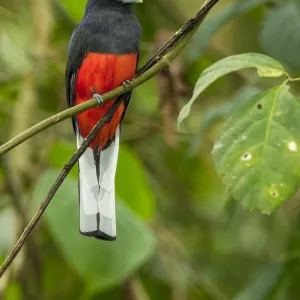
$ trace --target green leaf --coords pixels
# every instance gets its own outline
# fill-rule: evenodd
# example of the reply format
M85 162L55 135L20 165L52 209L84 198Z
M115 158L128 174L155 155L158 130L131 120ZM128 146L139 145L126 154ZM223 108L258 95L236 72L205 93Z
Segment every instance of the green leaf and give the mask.
M299 186L300 168L300 157L299 153L300 147L300 100L295 98L288 90L287 86L282 85L257 95L245 106L240 109L226 122L222 133L215 143L213 151L213 158L217 171L222 178L224 185L236 200L240 201L245 208L251 209L257 209L264 213L270 214L281 204L295 193Z
M241 15L258 6L264 2L261 0L246 0L244 1L240 1L236 3L232 4L228 7L225 8L221 11L216 13L211 17L207 18L200 27L198 31L192 41L188 46L188 55L189 63L191 63L198 59L201 56L208 45L211 38L223 24L232 19L233 17Z
M148 184L146 176L143 165L139 158L133 151L133 150L122 145L121 145L120 149L117 169L116 182L116 193L119 199L123 201L135 212L144 219L148 219L152 216L154 211L155 199L153 193Z
M269 12L264 22L263 28L260 35L260 42L266 53L281 61L285 64L295 69L300 69L300 57L294 54L299 52L300 37L299 33L300 29L300 11L293 2L290 2L279 6Z
M150 230L122 203L117 203L117 238L116 242L107 242L79 235L79 215L77 187L77 181L67 178L55 196L45 215L48 227L54 239L66 260L82 278L86 280L90 290L99 290L106 289L121 282L135 271L149 259L154 250L155 240ZM58 173L54 171L48 171L37 182L34 194L34 198L37 205L40 203L57 177Z
M255 280L239 294L233 300L263 300L268 299L272 292L277 286L283 270L282 265L278 263L271 263L264 267L264 268Z
M278 77L284 74L285 70L281 64L275 60L267 56L261 54L255 53L246 53L244 54L234 55L225 58L217 62L202 72L195 86L192 97L186 105L182 109L179 115L178 120L178 127L183 120L187 118L190 113L191 107L194 102L205 89L211 84L219 78L223 76L232 72L248 68L256 68L258 71L258 75L262 77Z

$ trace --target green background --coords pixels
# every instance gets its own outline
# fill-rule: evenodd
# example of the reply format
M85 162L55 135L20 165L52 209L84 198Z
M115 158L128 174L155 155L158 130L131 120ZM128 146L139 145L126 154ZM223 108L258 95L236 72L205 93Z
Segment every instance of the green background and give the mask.
M171 87L166 84L166 75L162 74L135 89L123 127L116 183L118 230L118 242L108 243L79 236L78 229L77 169L65 181L19 256L0 282L0 298L7 300L79 299L144 300L264 300L295 300L300 298L300 251L299 194L295 194L270 216L246 210L229 196L216 173L211 152L213 145L223 130L224 120L244 104L255 94L280 83L278 78L261 79L254 70L238 71L213 83L194 103L190 117L177 131L176 119L180 108L191 98L193 88L201 72L216 61L230 55L246 52L264 53L278 60L294 77L300 75L300 0L243 1L221 0L211 12L191 43L171 66ZM64 74L69 39L84 10L85 0L0 0L0 142L3 143L32 125L66 108ZM0 262L4 259L24 226L24 219L28 220L37 208L61 169L77 148L70 119L44 131L1 158L0 166ZM176 0L146 0L134 9L143 27L140 65L201 7L202 0ZM290 87L295 95L299 94L296 83ZM289 124L298 120L294 113L289 120ZM283 163L278 159L279 168Z

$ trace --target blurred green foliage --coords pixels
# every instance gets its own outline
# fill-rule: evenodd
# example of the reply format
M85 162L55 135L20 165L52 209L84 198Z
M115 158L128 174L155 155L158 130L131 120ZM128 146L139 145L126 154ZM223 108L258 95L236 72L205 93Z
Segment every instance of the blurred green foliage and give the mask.
M299 300L300 251L299 196L298 192L271 216L246 211L226 193L213 166L211 152L215 140L222 132L223 120L234 113L256 93L282 83L278 78L260 79L254 70L241 70L215 82L196 99L189 120L176 132L176 113L168 113L162 102L162 78L153 79L136 89L123 126L117 178L118 215L118 239L116 243L108 243L79 236L78 228L77 169L75 169L62 186L22 252L0 283L0 298L17 300L56 299L167 300L221 300L226 299L249 300ZM83 14L85 0L0 0L0 138L4 142L39 121L65 108L64 73L69 39L76 24ZM193 41L171 67L174 103L181 107L191 98L191 91L203 70L224 57L245 52L263 53L276 59L295 77L299 76L299 47L300 2L296 0L244 1L222 0L215 7L196 35ZM23 227L24 213L27 221L36 209L61 169L76 148L71 122L67 120L41 133L1 158L0 187L0 262L5 257ZM134 8L142 26L141 65L159 44L159 33L173 33L201 7L201 0L166 0L147 0ZM290 91L296 96L300 92L296 82L290 85Z

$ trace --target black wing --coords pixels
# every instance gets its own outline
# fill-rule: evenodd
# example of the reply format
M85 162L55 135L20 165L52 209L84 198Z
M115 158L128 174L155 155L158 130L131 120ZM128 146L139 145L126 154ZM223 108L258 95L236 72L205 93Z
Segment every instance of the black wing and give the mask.
M68 52L68 58L66 70L65 75L66 91L66 95L68 106L71 107L74 105L75 97L75 87L77 76L78 71L88 51L87 44L88 46L87 40L88 41L87 33L83 27L77 26L73 32L70 40ZM74 130L76 131L75 117L73 117L72 120Z

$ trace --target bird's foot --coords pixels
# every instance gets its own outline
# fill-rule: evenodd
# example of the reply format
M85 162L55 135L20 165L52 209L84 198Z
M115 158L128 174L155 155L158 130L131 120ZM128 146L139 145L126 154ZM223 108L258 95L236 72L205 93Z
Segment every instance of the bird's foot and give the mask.
M128 88L126 87L131 85L131 81L129 80L125 80L122 84L125 89Z
M96 93L93 94L93 99L94 97L97 101L99 105L99 107L104 105L104 101L101 95Z

